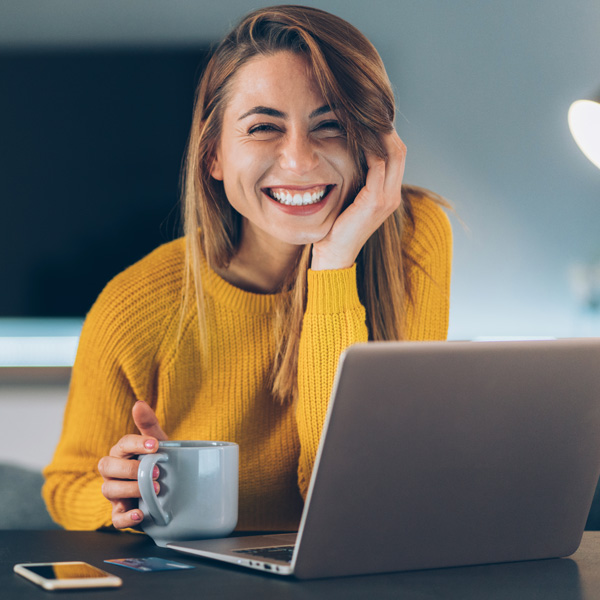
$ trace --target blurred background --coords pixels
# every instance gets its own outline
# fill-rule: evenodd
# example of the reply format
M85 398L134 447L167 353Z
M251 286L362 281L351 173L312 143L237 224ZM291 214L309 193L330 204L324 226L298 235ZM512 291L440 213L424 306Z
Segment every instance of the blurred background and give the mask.
M47 463L59 433L67 382L82 319L107 280L156 246L179 235L179 171L190 124L194 87L210 46L249 10L273 3L256 0L102 0L2 0L0 7L0 381L0 419L15 426L0 441L0 457L36 469ZM449 338L600 336L600 172L578 149L566 123L570 103L600 93L600 3L596 0L505 0L496 3L473 0L325 0L298 3L319 7L343 17L361 29L379 49L395 88L398 110L397 129L408 147L406 181L435 190L453 202L454 253Z

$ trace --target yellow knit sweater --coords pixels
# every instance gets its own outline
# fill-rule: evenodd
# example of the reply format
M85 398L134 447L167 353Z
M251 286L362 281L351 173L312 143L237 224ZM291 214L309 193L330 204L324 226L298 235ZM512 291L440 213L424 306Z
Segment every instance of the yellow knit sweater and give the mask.
M95 302L83 326L64 419L63 432L51 464L45 470L44 498L54 519L67 529L96 529L111 524L111 505L101 494L102 480L97 469L98 460L126 433L137 433L130 413L136 400L147 401L155 410L162 427L170 439L232 440L240 445L240 494L238 530L296 530L319 441L339 354L350 344L368 340L364 308L358 298L355 268L308 272L308 297L301 335L298 372L299 398L297 406L276 402L267 389L269 368L273 361L272 310L276 296L248 293L229 284L203 264L203 280L209 326L207 353L200 353L197 316L193 310L184 323L182 339L177 344L185 243L180 239L164 245L113 279ZM447 335L451 252L451 230L445 213L429 199L414 203L415 229L407 247L426 272L414 268L411 278L415 302L407 317L406 332L410 340L444 339Z

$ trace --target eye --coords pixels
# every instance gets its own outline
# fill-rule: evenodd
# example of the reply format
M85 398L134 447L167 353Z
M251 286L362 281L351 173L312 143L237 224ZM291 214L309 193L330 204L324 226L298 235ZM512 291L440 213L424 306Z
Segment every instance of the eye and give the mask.
M251 127L248 131L248 135L261 138L267 138L276 135L280 132L280 129L274 125L270 123L260 123Z
M319 134L323 136L330 137L339 137L345 135L345 130L339 121L335 120L328 120L320 123L315 127L315 131Z
M333 120L329 121L326 121L319 123L318 127L321 128L325 128L340 129L341 131L342 127L341 124L337 121Z

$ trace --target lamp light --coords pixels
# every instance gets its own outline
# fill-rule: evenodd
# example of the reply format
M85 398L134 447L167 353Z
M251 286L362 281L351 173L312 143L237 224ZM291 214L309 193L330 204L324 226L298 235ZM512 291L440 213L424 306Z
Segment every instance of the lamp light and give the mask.
M584 154L594 165L600 169L600 101L596 100L576 100L570 107L568 113L568 122L571 133L579 147Z

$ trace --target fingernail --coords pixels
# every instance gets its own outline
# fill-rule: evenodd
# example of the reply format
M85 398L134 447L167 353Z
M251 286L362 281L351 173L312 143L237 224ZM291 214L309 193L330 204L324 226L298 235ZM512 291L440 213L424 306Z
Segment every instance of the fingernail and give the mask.
M159 491L159 487L158 483L154 482L154 487L155 493L159 494L158 493Z
M154 449L155 445L155 442L156 441L148 439L150 440L146 440L144 443L145 448L150 449Z
M153 469L153 477L154 479L158 478L159 474L159 468L155 465Z
M131 515L131 520L136 521L137 521L141 520L139 513L135 512L134 511Z

